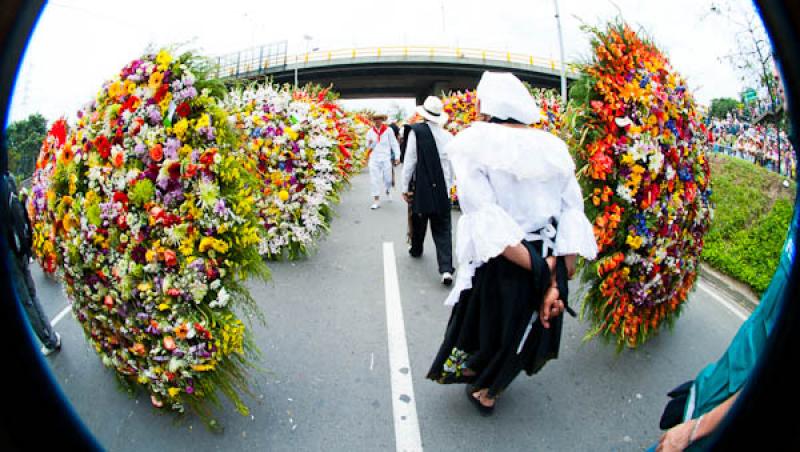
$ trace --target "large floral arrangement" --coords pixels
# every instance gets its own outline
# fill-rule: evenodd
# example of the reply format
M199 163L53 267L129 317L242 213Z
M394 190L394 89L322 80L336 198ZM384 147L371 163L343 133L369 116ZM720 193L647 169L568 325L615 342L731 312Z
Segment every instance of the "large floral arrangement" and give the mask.
M103 363L117 372L122 381L146 388L154 405L181 411L188 405L209 420L209 402L218 402L218 390L227 395L244 415L247 411L240 394L247 389L247 372L255 349L248 330L234 312L234 305L252 316L260 314L241 280L252 275L267 276L267 270L256 248L260 240L252 189L247 187L256 180L233 155L238 141L227 125L227 114L219 107L219 88L205 78L207 64L188 53L177 57L165 50L133 60L101 88L95 99L78 113L79 122L56 153L56 163L46 197L53 202L55 238L62 263L63 278L73 312Z
M585 75L570 92L576 107L570 114L569 123L575 126L570 141L575 153L584 193L588 195L587 214L593 222L599 249L598 259L584 275L591 284L583 305L583 312L594 324L587 337L601 336L615 341L618 346L635 347L645 341L664 324L671 324L678 315L697 276L699 258L711 217L709 165L705 158L702 143L703 135L693 99L687 90L686 83L671 67L667 58L651 43L637 35L626 24L611 24L606 31L592 30L594 58L584 69Z
M330 109L304 92L270 85L255 85L247 88L231 91L226 101L231 121L243 137L242 158L253 162L261 182L256 191L256 209L265 232L259 246L260 253L268 258L296 258L306 254L318 236L329 228L333 204L338 200L337 193L343 180L342 172L352 167L352 162L344 160Z
M63 117L52 124L41 146L32 178L31 191L27 207L32 226L33 243L32 248L34 254L45 274L54 275L60 262L56 247L54 206L55 198L54 193L50 188L52 175L55 170L57 152L62 149L66 142L69 126Z

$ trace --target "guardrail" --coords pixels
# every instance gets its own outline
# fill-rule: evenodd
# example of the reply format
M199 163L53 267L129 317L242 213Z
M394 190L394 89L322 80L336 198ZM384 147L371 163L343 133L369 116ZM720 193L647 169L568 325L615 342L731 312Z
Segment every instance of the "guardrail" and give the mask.
M417 60L424 58L449 58L479 60L486 62L500 62L547 69L554 71L560 69L561 62L554 59L518 53L467 48L409 46L387 46L385 47L371 47L309 52L295 55L263 55L263 52L250 51L231 54L217 58L218 65L217 76L224 78L236 77L242 74L250 75L254 72L266 72L274 69L299 68L315 63L339 62L364 58L379 59L390 59L407 58ZM566 73L572 75L579 74L578 65L571 63L566 63Z

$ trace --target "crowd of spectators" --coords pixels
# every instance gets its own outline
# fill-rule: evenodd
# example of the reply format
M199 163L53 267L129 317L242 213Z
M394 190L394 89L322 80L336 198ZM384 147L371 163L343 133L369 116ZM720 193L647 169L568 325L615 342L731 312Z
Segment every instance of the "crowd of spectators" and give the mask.
M796 180L796 163L795 154L785 132L772 125L754 125L730 115L724 119L711 119L708 130L709 136L709 143L714 151L743 159L759 165L769 170Z

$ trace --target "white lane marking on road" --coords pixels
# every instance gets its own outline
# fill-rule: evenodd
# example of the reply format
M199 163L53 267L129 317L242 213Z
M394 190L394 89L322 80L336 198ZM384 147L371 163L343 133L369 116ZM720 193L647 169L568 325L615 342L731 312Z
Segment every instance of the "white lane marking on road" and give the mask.
M51 327L55 327L58 322L70 311L71 308L68 304L62 311L58 313L56 317L51 321Z
M403 317L393 242L383 242L385 294L390 368L390 375L396 446L396 451L423 451L422 446L414 392Z
M736 306L732 303L720 296L711 288L703 282L698 281L697 286L707 293L719 303L725 307L744 322L749 316L749 314L744 314L743 309Z
M374 353L370 353L370 371L372 371L374 367Z

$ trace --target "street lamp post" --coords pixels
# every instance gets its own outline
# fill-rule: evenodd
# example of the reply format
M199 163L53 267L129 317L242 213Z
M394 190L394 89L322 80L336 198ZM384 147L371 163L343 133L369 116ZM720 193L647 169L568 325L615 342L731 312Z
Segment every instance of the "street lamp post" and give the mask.
M567 99L567 88L566 81L564 52L563 37L559 11L558 0L554 0L555 10L555 16L557 23L558 35L560 51L560 57L561 61L560 66L561 94L563 103L566 107Z
M312 36L305 34L303 37L306 43L305 46L305 55L309 54L308 53L309 46L310 42L313 38ZM295 82L295 87L299 87L298 76L298 68L299 64L296 60L295 72L294 74Z

